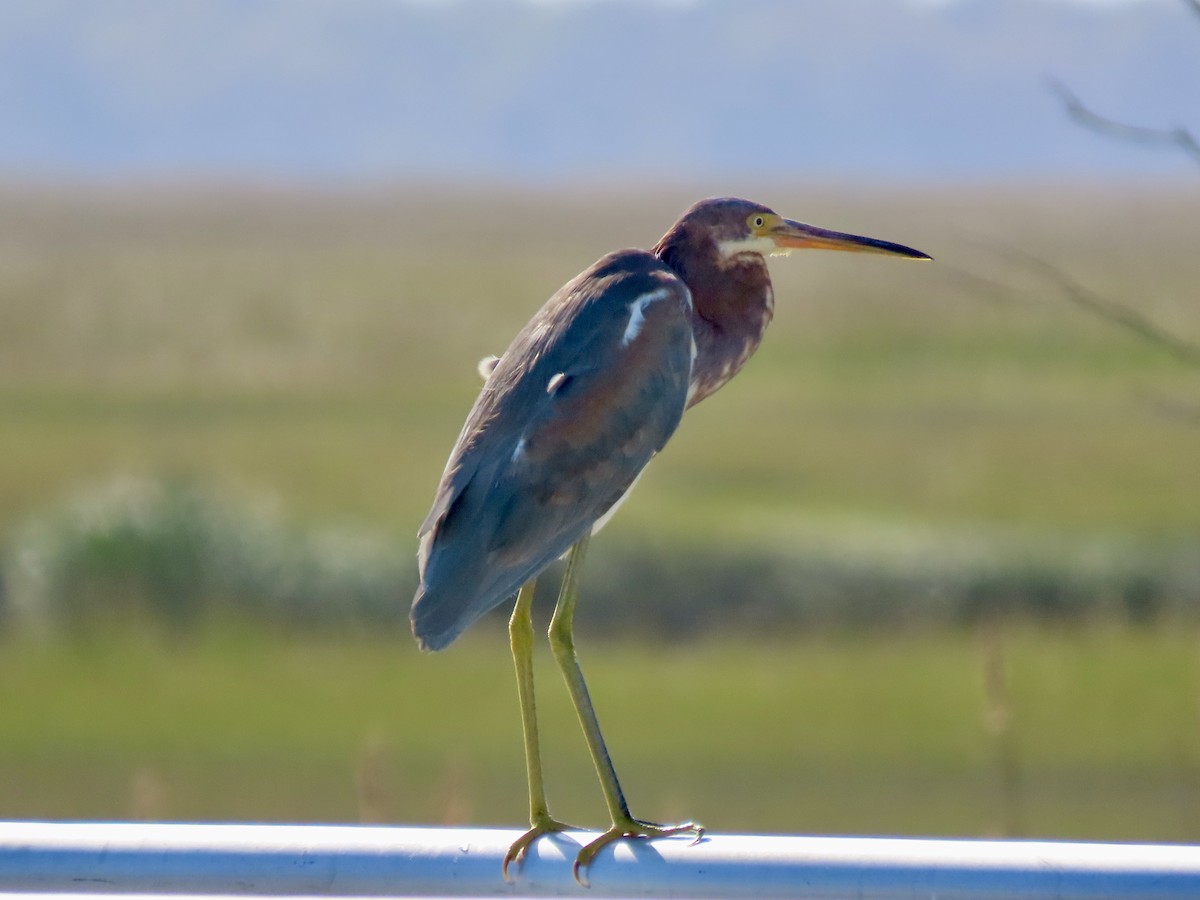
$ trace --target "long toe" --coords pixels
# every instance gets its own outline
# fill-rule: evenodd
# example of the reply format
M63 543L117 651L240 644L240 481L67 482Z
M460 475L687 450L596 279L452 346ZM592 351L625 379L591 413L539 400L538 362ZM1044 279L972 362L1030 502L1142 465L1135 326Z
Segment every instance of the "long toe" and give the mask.
M699 842L704 834L704 827L691 822L674 825L660 825L631 818L623 821L613 823L612 827L597 838L587 844L580 850L573 867L575 879L585 887L589 885L584 876L588 868L598 853L606 846L616 841L628 838L642 838L649 839L673 836L686 833L694 835L693 843Z
M502 874L505 881L510 881L508 872L510 863L516 861L519 865L523 862L529 848L537 839L547 834L551 834L570 829L576 830L571 826L548 817L533 823L531 828L523 834L511 845L502 862Z

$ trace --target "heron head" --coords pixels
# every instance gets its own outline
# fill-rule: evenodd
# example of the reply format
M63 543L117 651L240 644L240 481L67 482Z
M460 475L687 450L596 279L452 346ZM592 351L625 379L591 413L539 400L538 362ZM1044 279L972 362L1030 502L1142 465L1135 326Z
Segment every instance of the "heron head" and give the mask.
M818 249L885 254L924 260L932 259L927 254L909 247L888 241L825 229L782 217L766 206L751 201L734 198L716 198L699 202L686 212L678 225L706 232L722 262L746 254L756 254L761 256L784 255L800 249Z

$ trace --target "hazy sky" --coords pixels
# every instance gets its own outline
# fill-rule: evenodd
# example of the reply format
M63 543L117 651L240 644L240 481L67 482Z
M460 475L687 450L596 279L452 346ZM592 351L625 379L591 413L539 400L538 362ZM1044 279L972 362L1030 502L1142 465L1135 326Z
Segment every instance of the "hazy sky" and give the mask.
M1046 82L1059 78L1104 114L1142 125L1200 127L1200 20L1182 0L751 0L725 3L700 0L357 0L351 4L326 0L44 0L0 5L0 177L98 178L224 176L293 180L449 178L685 177L728 170L879 177L1003 178L1035 172L1065 177L1194 176L1195 164L1181 154L1112 143L1071 125Z

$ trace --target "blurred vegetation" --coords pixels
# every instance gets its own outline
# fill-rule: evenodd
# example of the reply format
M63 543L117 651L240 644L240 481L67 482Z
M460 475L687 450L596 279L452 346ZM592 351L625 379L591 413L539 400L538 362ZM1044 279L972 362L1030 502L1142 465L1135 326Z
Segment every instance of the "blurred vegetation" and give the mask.
M695 816L717 829L989 834L1200 840L1200 466L1200 373L1187 359L1073 303L1030 256L1187 343L1199 343L1200 198L1195 188L779 190L734 183L705 189L762 198L789 216L916 245L938 259L926 267L833 253L774 261L778 314L764 346L737 381L695 410L591 552L579 617L584 664L636 812L657 819ZM651 244L696 191L505 192L403 188L345 193L179 188L0 188L0 816L516 822L524 809L520 735L500 612L447 654L420 658L406 633L416 529L477 386L476 359L502 349L545 296L608 248ZM551 671L539 682L556 814L592 825L600 803L570 712Z
M589 561L586 601L577 619L595 633L686 640L713 631L751 636L810 629L888 629L972 624L1001 617L1065 623L1101 620L1137 624L1200 619L1200 563L1194 555L1059 541L1051 546L1006 545L1003 537L906 535L907 545L881 531L876 542L886 553L863 554L862 549L815 536L790 553L764 547L701 547L689 542L643 544L615 535ZM188 482L124 478L75 496L35 517L14 533L0 571L5 577L0 626L58 630L82 640L119 622L149 625L177 638L208 621L240 621L291 633L316 629L351 632L380 627L407 630L407 599L416 585L415 561L386 533L360 527L302 526L287 521L271 502ZM552 568L537 601L548 616L560 572ZM495 630L502 630L506 608L493 615Z
M409 560L381 537L347 529L302 530L286 524L266 502L238 504L186 483L123 479L81 496L29 523L15 537L7 568L8 602L15 625L62 628L82 640L93 630L107 631L115 622L152 624L177 637L202 624L204 619L255 621L287 629L317 626L343 629L365 624L394 623L403 619L397 598L411 583Z
M1195 716L1200 674L1196 629L1117 630L1091 627L1065 630L1008 629L1001 640L1009 734L1017 772L1004 770L981 666L985 640L967 631L792 636L753 641L732 637L671 645L649 642L600 643L581 633L580 653L612 753L635 813L662 821L695 817L714 830L977 835L1017 834L1117 840L1200 840L1200 724ZM0 643L0 809L2 817L384 821L518 825L527 811L519 718L506 641L473 632L448 652L430 656L393 637L279 636L224 624L176 645L130 627L96 634L84 645L30 640ZM550 801L557 816L592 827L605 823L602 799L564 689L544 645L538 647L538 693Z
M1111 613L1141 621L1200 607L1200 370L1138 334L1086 313L1019 255L1034 257L1184 341L1200 344L1200 260L1190 246L1200 224L1197 189L782 191L730 186L800 218L904 241L932 252L934 266L846 254L803 254L773 263L779 301L776 324L748 369L717 397L695 409L594 551L585 614L614 632L647 628L686 636L716 625L762 631L780 627L972 621L993 607L1055 618ZM575 193L400 189L343 194L185 189L12 189L0 191L0 522L8 536L6 608L52 619L148 604L165 622L184 623L203 606L230 606L285 622L400 622L411 585L415 530L477 385L475 360L502 347L547 294L606 248L650 244L695 193Z

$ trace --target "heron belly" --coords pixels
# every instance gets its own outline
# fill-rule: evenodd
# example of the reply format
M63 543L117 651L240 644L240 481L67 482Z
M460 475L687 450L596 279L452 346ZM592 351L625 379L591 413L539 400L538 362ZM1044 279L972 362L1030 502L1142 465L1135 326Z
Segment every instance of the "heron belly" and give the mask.
M636 475L633 481L625 491L593 524L591 534L596 534L605 526L627 499L641 477L643 470Z

